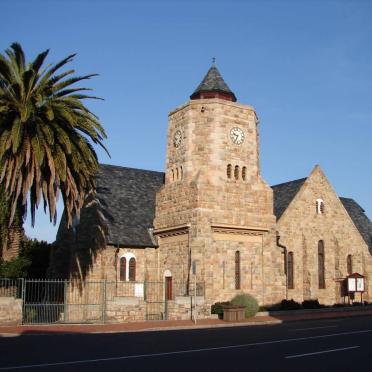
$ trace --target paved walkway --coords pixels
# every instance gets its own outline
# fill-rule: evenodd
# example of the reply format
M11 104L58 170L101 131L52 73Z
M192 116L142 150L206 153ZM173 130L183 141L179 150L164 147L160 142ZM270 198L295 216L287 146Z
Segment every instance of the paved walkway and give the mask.
M211 328L220 327L245 326L271 324L279 324L283 322L303 320L310 320L332 318L341 318L357 316L372 316L372 309L363 309L352 311L343 311L323 313L290 314L271 316L258 316L241 321L232 323L217 319L210 319L198 320L196 324L190 320L149 321L141 322L130 322L118 324L69 324L47 325L32 325L10 326L0 326L0 336L35 334L49 334L88 333L109 333L132 332L171 330Z

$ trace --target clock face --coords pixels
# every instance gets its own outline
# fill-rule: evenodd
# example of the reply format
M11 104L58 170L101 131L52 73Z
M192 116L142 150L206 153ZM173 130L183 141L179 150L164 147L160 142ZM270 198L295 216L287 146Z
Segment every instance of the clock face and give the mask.
M235 144L240 145L244 142L245 135L242 129L238 128L239 127L235 127L231 129L230 134L231 141Z
M177 148L181 145L182 139L182 132L179 130L177 130L174 135L173 142L174 146Z

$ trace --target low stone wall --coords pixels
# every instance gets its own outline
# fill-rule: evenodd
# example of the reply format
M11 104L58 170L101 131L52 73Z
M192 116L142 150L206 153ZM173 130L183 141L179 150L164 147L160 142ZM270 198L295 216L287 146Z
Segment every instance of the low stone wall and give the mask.
M142 321L146 319L146 303L143 298L131 297L117 297L110 301L106 301L106 317L105 321L109 323L118 323L132 321Z
M0 325L7 325L22 324L22 299L17 299L13 297L0 297Z
M118 323L132 321L144 321L147 317L147 312L153 313L155 314L150 314L150 321L154 315L154 319L158 320L163 319L165 307L163 303L153 304L149 304L144 301L143 298L133 297L116 297L112 300L106 302L106 313L105 321L108 323ZM169 320L188 320L193 318L194 311L194 297L180 296L172 300L168 301L167 305L168 317ZM197 303L197 319L211 318L210 309L210 305L205 303L204 297L197 297L196 301Z
M195 298L191 296L176 296L174 300L168 302L168 320L188 320L193 318L195 310ZM196 317L199 319L204 319L212 317L210 311L211 306L205 303L205 299L201 296L196 296Z

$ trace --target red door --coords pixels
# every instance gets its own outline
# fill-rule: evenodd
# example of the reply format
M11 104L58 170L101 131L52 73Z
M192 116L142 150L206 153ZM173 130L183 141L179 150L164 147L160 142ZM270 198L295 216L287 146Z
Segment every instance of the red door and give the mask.
M172 300L172 277L165 277L166 281L166 299L168 300Z

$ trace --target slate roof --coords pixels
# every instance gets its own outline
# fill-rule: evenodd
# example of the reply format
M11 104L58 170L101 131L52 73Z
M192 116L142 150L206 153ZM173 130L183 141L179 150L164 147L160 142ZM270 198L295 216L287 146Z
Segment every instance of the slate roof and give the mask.
M372 241L372 223L369 219L364 212L363 208L356 202L352 199L348 198L340 197L340 199L355 225L361 234L363 238L369 247L371 247Z
M300 189L307 178L300 179L272 186L271 186L274 192L274 213L278 220L287 208ZM362 207L351 198L340 197L340 200L351 218L356 227L369 247L372 247L372 223L366 215Z
M131 247L156 247L149 230L153 225L153 221L155 214L155 199L156 193L164 183L164 172L159 172L101 164L97 177L97 198L100 202L101 210L106 219L108 230L107 244ZM280 218L304 183L307 178L303 178L272 186L274 194L274 213L278 219ZM341 201L352 220L369 247L372 243L372 223L365 214L363 209L353 199L340 197Z
M155 213L155 199L156 193L164 183L164 173L152 171L123 167L101 164L97 177L97 198L101 205L101 211L106 219L108 230L107 244L138 247L152 247L156 246L149 231L152 226Z
M232 96L235 102L236 101L236 97L234 93L230 89L222 77L216 66L213 65L208 71L202 81L190 97L192 99L202 92L219 92L226 93Z
M287 208L297 193L300 189L307 178L303 178L276 185L271 186L274 192L274 214L278 220Z

